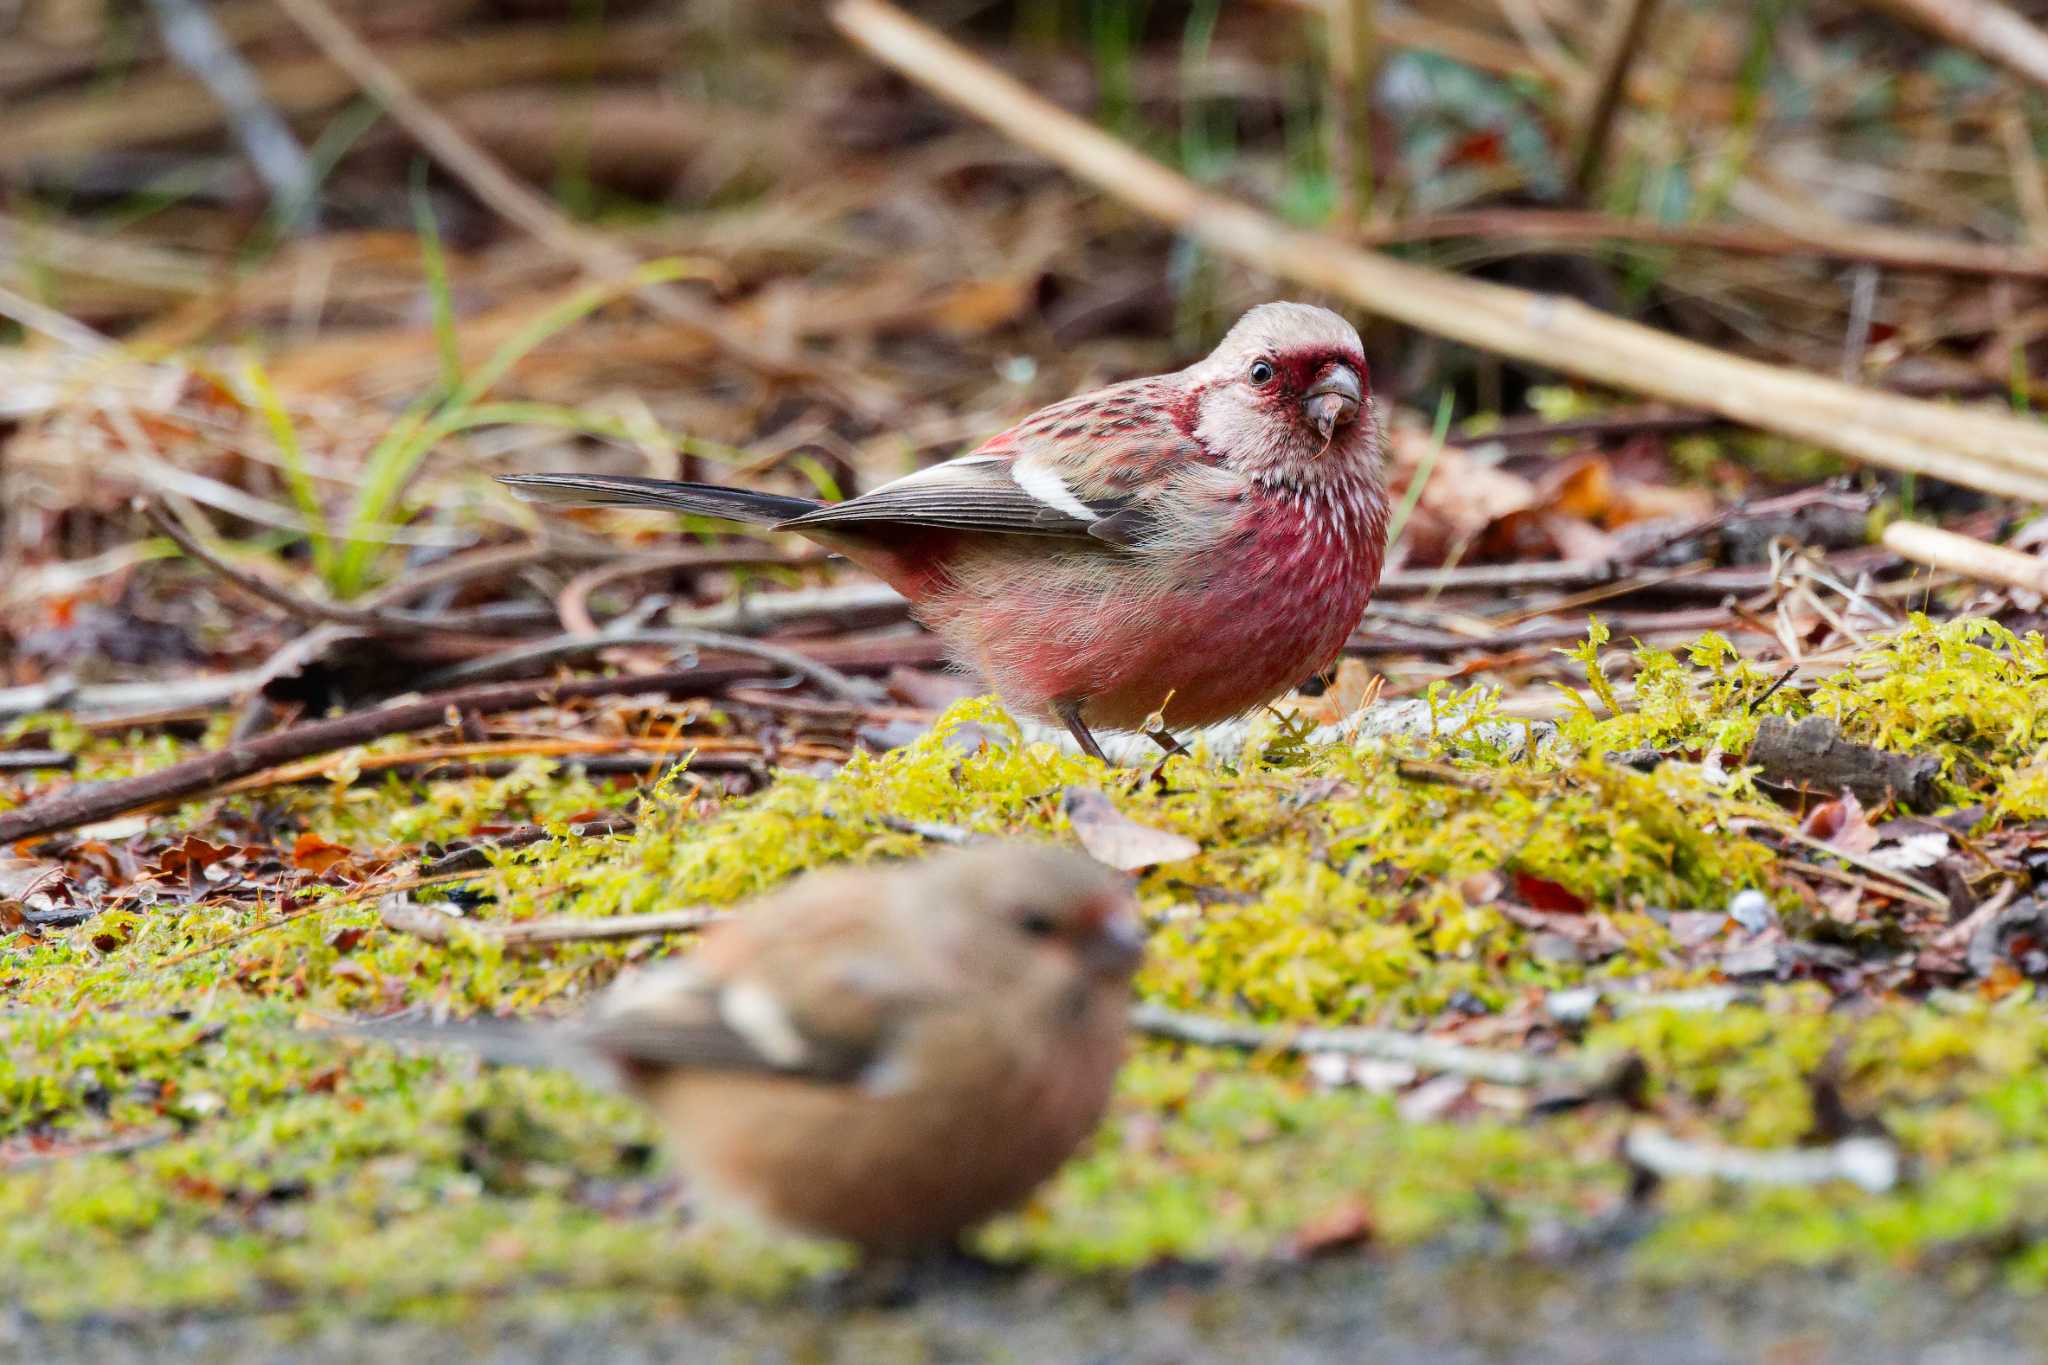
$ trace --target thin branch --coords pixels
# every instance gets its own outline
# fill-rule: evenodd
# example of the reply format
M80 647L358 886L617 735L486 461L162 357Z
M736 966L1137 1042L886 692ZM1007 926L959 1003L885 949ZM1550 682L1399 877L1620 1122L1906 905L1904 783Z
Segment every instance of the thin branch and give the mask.
M2001 587L2048 595L2048 560L1919 522L1899 521L1886 527L1882 539L1884 546L1904 558Z
M434 672L421 680L421 685L439 687L474 681L542 663L588 656L616 646L647 645L718 651L762 660L803 677L839 699L851 702L872 701L873 691L837 669L795 650L720 632L671 628L631 628L587 634L564 635L518 646Z
M556 596L558 614L565 629L574 634L590 634L600 629L588 606L589 596L599 588L623 578L658 572L758 567L793 568L821 562L818 556L779 554L763 549L731 551L691 546L625 557L600 563L570 579Z
M1803 233L1772 226L1727 222L1670 223L1582 210L1501 208L1457 211L1402 220L1364 230L1356 240L1369 247L1460 238L1530 240L1552 244L1579 242L1629 242L1772 257L1798 257L1877 266L1891 270L2029 280L2048 279L2048 253L2034 248L1972 242L1894 231L1879 233Z
M285 120L268 98L261 82L221 30L207 7L196 0L151 0L165 45L173 57L205 85L219 102L230 129L262 181L269 187L277 220L295 233L315 227L317 179L312 165Z
M1902 1174L1902 1157L1895 1144L1881 1137L1853 1137L1826 1147L1787 1149L1744 1149L1683 1140L1650 1123L1637 1123L1630 1128L1621 1146L1624 1159L1636 1168L1661 1178L1702 1178L1766 1186L1810 1186L1846 1181L1873 1193L1885 1193L1897 1186Z
M2032 501L2048 501L2048 431L2008 415L1948 408L1741 357L1601 313L1579 301L1448 275L1292 228L1244 204L1211 193L1043 98L883 0L836 0L830 15L841 31L877 59L1081 178L1223 255L1342 298L1419 329L1589 380L1707 410L1866 461Z
M509 850L528 846L546 839L552 831L538 825L525 825L495 835L482 838L427 862L422 869L422 875L430 877L485 871L490 865L488 854L492 850ZM571 822L566 829L572 837L583 839L604 837L631 832L636 824L632 816L623 814L581 822Z
M1607 157L1614 120L1620 108L1630 68L1640 48L1656 8L1656 0L1611 0L1605 33L1575 133L1569 182L1575 194L1583 200L1591 188L1596 172Z
M498 943L510 949L574 942L614 941L695 932L732 918L731 914L702 908L602 918L559 916L512 922L484 922L465 920L414 903L405 895L387 897L379 906L380 921L388 928L436 944L455 944L465 935Z
M1132 1026L1148 1036L1204 1046L1301 1055L1333 1053L1408 1064L1422 1070L1466 1076L1503 1085L1530 1086L1550 1085L1581 1086L1600 1083L1606 1070L1578 1060L1475 1047L1397 1031L1365 1028L1270 1027L1244 1022L1184 1013L1143 1003L1132 1010Z
M966 846L978 841L981 837L971 831L952 825L887 814L878 817L878 823L893 831L917 836L931 842L951 846Z
M1333 172L1338 182L1339 213L1346 226L1355 226L1371 209L1373 181L1371 106L1377 68L1378 48L1375 0L1330 0L1327 40L1331 107L1328 112Z
M436 590L464 585L482 578L501 578L554 557L596 558L616 553L609 545L582 553L538 540L469 550L432 564L409 570L402 577L361 596L360 605L371 608L396 607Z
M163 802L207 793L248 775L292 761L394 735L439 727L464 711L491 712L602 697L654 693L676 696L707 695L733 683L765 676L760 664L744 664L609 678L506 684L436 693L405 702L284 729L135 776L72 785L0 815L0 845L93 823Z
M794 622L824 618L843 625L855 620L865 623L902 619L909 611L908 601L886 584L856 581L824 587L734 596L710 607L676 613L670 618L679 626L741 632L759 631Z
M1997 0L1879 0L1880 5L1903 19L2009 69L2040 86L2048 87L2048 33Z
M186 555L242 591L277 606L298 619L311 623L340 625L387 634L414 634L482 629L504 624L503 618L490 613L417 613L389 607L360 607L314 600L260 575L237 568L211 549L154 499L138 498L131 504Z

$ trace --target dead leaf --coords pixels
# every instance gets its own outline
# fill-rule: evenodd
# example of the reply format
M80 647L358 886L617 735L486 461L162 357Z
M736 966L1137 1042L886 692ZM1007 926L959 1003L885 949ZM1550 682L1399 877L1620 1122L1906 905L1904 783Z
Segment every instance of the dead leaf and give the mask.
M984 279L963 281L946 289L926 304L926 320L933 328L958 338L970 338L986 334L1012 322L1028 308L1035 294L1037 278L1021 279Z
M1093 788L1077 786L1068 788L1063 795L1062 808L1084 849L1097 861L1116 870L1128 871L1193 857L1201 851L1198 843L1184 836L1143 825L1122 814L1105 793Z
M1587 908L1587 901L1558 882L1517 870L1512 873L1516 893L1523 903L1539 911L1557 914L1583 914Z
M1435 463L1401 539L1406 563L1441 564L1453 547L1468 545L1495 524L1526 512L1538 503L1534 483L1489 461L1478 459L1459 446L1447 445L1434 454ZM1404 489L1430 458L1434 443L1428 431L1398 425L1388 434L1389 449L1394 465L1393 482Z
M1683 948L1695 948L1712 941L1723 933L1729 921L1729 916L1723 912L1678 911L1670 914L1668 927L1675 941Z
M1822 803L1811 810L1802 826L1802 833L1835 849L1852 854L1867 853L1879 843L1878 831L1870 823L1861 803L1853 793L1845 790L1840 798Z
M324 875L340 864L345 863L353 854L349 848L331 843L310 831L301 834L293 847L293 865L317 876Z
M1552 469L1539 489L1539 507L1548 512L1558 513L1586 522L1602 522L1608 516L1614 501L1615 491L1611 468L1606 458L1589 454L1567 462Z
M56 863L20 858L0 858L0 930L18 929L29 923L24 911L31 897L46 897L65 876L65 869Z
M188 834L181 841L166 848L157 857L156 869L160 874L181 875L196 878L207 868L241 851L233 847L214 844L195 834Z
M21 902L40 889L46 889L46 884L64 875L64 868L58 863L29 859L8 857L0 859L0 900Z
M1498 872L1489 870L1471 874L1458 883L1458 892L1466 904L1472 906L1489 905L1499 900L1505 889L1505 881Z
M1359 1248L1371 1243L1376 1235L1375 1221L1369 1208L1360 1197L1350 1196L1339 1200L1336 1204L1304 1221L1296 1230L1292 1240L1292 1248L1295 1256L1306 1259Z

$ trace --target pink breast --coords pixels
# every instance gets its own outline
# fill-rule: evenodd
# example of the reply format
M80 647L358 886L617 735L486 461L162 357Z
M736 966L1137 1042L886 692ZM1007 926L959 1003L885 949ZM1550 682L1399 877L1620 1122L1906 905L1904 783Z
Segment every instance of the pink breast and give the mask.
M1380 573L1380 527L1318 512L1291 500L1247 513L1249 532L1224 538L1191 562L1154 576L1126 564L1105 575L1101 561L1002 561L1006 576L976 601L940 603L932 623L984 672L1014 710L1045 717L1056 699L1084 698L1083 717L1093 726L1131 730L1162 709L1170 728L1198 726L1239 715L1281 694L1333 661L1362 615Z

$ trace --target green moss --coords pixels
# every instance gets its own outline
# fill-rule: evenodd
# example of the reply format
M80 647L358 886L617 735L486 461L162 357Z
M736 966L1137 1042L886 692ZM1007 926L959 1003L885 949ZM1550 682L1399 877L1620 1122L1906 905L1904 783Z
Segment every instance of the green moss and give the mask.
M1060 793L1075 782L1103 787L1130 818L1192 837L1200 855L1148 871L1137 887L1153 938L1142 994L1178 1006L1273 1020L1420 1026L1455 1010L1525 1011L1547 991L1593 983L1673 990L1711 978L1666 927L1664 911L1718 908L1745 886L1795 906L1780 855L1740 831L1789 821L1739 770L1692 760L1743 750L1760 715L1829 714L1855 739L1940 755L1949 800L1982 808L1982 831L2041 817L2048 771L2043 642L1984 625L1916 620L1804 693L1782 688L1718 639L1618 658L1598 631L1578 654L1589 682L1555 738L1523 758L1485 742L1489 695L1435 693L1432 739L1319 745L1284 727L1242 761L1173 764L1161 790L1020 736L990 703L962 704L921 741L822 778L791 773L744 800L676 779L640 799L629 835L570 838L570 817L619 805L629 790L535 763L500 781L330 782L243 798L275 824L399 861L490 824L535 819L563 833L495 860L475 884L487 919L734 904L816 866L916 856L923 842L882 822L886 814L1011 836L1071 840ZM338 1294L394 1311L435 1297L534 1290L770 1295L834 1262L821 1248L712 1228L678 1208L642 1115L563 1076L482 1070L468 1058L410 1056L316 1031L349 1012L549 1013L573 1008L634 957L689 950L686 940L508 954L480 937L434 946L382 928L373 902L325 887L280 902L174 902L0 948L0 1273L37 1310L312 1301ZM1846 1012L1813 985L1714 1014L1650 1010L1595 1024L1571 1045L1595 1055L1640 1054L1661 1119L1691 1138L1766 1147L1802 1142L1815 1126L1812 1076L1829 1061L1850 1113L1884 1124L1908 1152L1916 1178L1896 1192L1762 1191L1674 1181L1638 1262L1648 1274L1740 1274L1783 1263L1953 1268L2038 1284L2048 1272L2040 1210L2048 1184L2048 1028L2030 992L1923 1000L1873 994ZM1588 1222L1613 1211L1626 1181L1613 1153L1625 1116L1608 1107L1534 1120L1482 1086L1447 1118L1405 1119L1391 1100L1318 1088L1292 1063L1150 1045L1128 1067L1111 1124L1032 1207L984 1234L990 1251L1076 1269L1274 1253L1334 1207L1361 1208L1383 1246ZM1557 954L1498 904L1519 875L1557 884L1604 924L1611 951ZM1604 754L1650 744L1678 757L1645 774L1608 763ZM1635 689L1626 705L1606 679L1627 670Z

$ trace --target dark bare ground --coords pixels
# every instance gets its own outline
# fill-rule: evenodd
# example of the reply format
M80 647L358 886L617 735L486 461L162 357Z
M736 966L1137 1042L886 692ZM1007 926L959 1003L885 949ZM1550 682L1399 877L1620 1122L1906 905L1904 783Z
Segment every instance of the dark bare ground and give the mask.
M455 1319L354 1322L339 1303L323 1321L242 1316L47 1325L0 1319L0 1361L238 1365L242 1362L479 1361L502 1365L589 1365L665 1361L976 1361L1140 1363L1364 1361L1452 1365L1481 1362L1667 1362L1671 1365L1732 1361L1956 1364L2048 1360L2048 1301L1992 1292L1958 1296L1925 1279L1784 1275L1741 1289L1659 1289L1625 1279L1612 1264L1538 1268L1423 1254L1387 1263L1353 1258L1310 1265L1076 1281L1029 1275L1004 1284L957 1284L927 1292L911 1307L840 1312L806 1302L774 1307L638 1302L622 1306L539 1298Z

